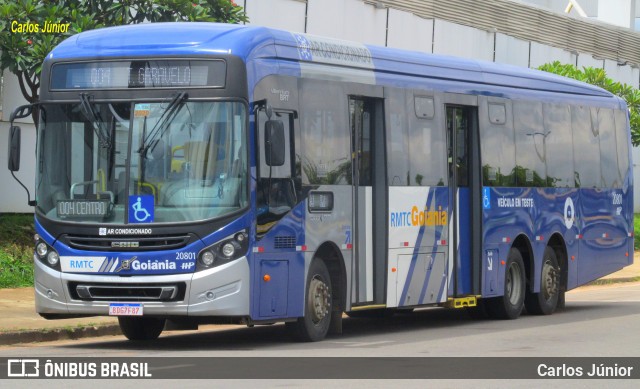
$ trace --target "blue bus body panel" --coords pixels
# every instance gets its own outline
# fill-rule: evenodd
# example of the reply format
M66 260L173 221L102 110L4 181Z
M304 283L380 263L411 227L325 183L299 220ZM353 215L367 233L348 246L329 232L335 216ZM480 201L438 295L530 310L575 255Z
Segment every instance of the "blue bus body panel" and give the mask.
M303 316L305 289L305 232L304 228L306 208L306 200L299 204L276 224L257 242L254 250L251 287L253 299L251 307L251 317L257 320L266 320L278 318Z
M519 236L528 237L535 261L530 263L530 271L534 273L533 292L539 292L540 266L544 251L552 236L556 235L560 237L566 246L568 262L567 288L571 289L607 274L611 273L629 264L629 247L632 242L631 236L632 227L629 222L629 215L622 214L616 215L617 207L612 205L612 192L623 194L621 189L532 188L494 188L484 187L483 192L490 191L489 205L483 206L483 267L484 279L494 279L498 281L498 291L502 290L503 269L502 262L507 260L509 248ZM482 291L484 296L491 296L494 292L488 283L484 282ZM497 268L495 260L490 265L487 260L487 251L491 251L493 257L500 261L501 267ZM626 192L623 196L625 203L630 203ZM495 275L495 271L501 272Z
M473 293L472 284L472 268L473 270L471 247L472 234L471 213L470 205L471 205L472 198L469 187L461 187L458 194L459 198L458 203L459 214L458 229L459 233L457 246L458 252L456 268L458 277L457 281L456 290L454 295L468 295Z

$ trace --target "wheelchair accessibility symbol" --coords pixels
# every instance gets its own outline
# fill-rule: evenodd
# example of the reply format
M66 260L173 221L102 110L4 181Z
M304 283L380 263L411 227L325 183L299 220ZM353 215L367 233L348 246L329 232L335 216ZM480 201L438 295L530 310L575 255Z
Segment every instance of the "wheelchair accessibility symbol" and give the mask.
M130 195L129 198L129 215L128 219L129 223L148 223L153 222L154 218L154 197L149 195Z
M490 188L486 187L484 187L483 190L483 194L482 198L483 208L486 209L490 209L491 207L491 201L490 192Z

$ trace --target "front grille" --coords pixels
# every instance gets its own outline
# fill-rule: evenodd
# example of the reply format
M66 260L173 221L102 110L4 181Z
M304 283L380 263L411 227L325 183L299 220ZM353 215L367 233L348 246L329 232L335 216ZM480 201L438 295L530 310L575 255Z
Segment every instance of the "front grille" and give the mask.
M69 292L72 298L76 300L89 301L110 301L114 302L123 301L133 301L138 302L161 301L165 302L172 301L180 301L184 300L186 287L185 282L171 283L128 284L98 283L69 282Z
M296 246L296 240L295 236L276 236L275 239L274 245L276 249L289 248L295 248Z
M129 236L125 237L109 236L111 237L78 235L63 235L60 239L62 242L75 249L82 250L105 251L149 251L179 249L184 247L195 237L191 234L183 234L179 235L165 235L149 237L142 237L138 236L134 237Z

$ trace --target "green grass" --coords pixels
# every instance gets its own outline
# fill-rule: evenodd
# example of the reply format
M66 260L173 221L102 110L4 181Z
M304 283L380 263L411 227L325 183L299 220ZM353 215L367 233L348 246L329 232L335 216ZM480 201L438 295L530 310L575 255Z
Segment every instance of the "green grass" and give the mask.
M33 241L34 229L33 214L0 214L0 288L12 288L29 286L33 286L33 255L34 245Z

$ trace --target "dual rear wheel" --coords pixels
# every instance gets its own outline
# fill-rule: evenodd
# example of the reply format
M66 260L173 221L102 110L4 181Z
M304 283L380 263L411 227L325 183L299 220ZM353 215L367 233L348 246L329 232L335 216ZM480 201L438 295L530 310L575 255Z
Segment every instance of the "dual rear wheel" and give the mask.
M498 319L515 319L519 317L525 306L529 314L544 315L551 315L559 305L563 303L564 295L561 290L561 273L555 251L550 247L545 247L541 272L539 292L535 293L530 291L526 286L526 273L522 256L519 250L511 247L505 267L504 291L503 296L487 299L484 305L478 308L478 310L486 309L488 316Z
M539 315L551 315L564 300L564 295L561 289L561 273L556 254L554 250L550 247L546 247L543 258L543 262L541 271L540 286L540 291L537 293L527 292L525 303L526 308L528 313Z

